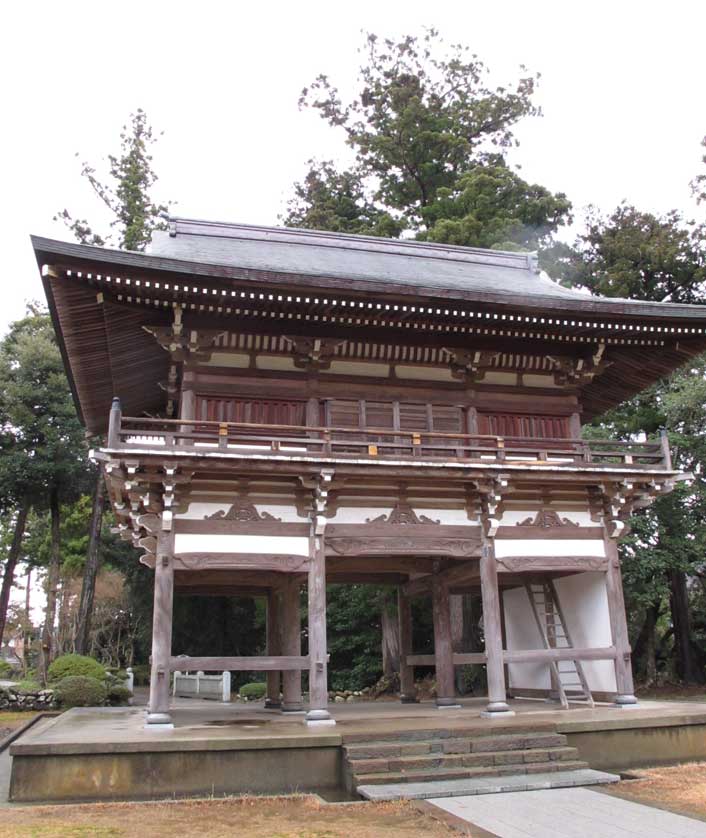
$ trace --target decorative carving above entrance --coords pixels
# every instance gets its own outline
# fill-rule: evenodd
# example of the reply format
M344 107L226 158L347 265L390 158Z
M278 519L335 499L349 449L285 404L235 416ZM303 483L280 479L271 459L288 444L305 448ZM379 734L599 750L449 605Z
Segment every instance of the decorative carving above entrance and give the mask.
M389 514L383 514L374 518L365 519L367 524L404 525L436 525L440 524L440 520L435 520L423 515L417 515L407 500L399 500Z
M259 512L253 503L244 497L238 497L230 507L227 512L220 510L210 515L206 516L204 520L215 521L219 520L241 522L281 522L281 519L274 516L266 512Z
M470 557L476 554L479 542L469 539L447 538L433 538L428 541L419 537L408 538L396 536L387 538L383 537L331 537L326 539L326 547L334 553L347 556L366 555L408 555Z
M498 571L512 573L531 572L574 571L578 572L606 570L608 561L605 557L509 557L497 559Z
M577 528L581 525L566 518L560 517L556 511L544 508L539 510L534 517L529 517L521 521L517 522L516 526L534 527L544 529L552 529L562 527Z

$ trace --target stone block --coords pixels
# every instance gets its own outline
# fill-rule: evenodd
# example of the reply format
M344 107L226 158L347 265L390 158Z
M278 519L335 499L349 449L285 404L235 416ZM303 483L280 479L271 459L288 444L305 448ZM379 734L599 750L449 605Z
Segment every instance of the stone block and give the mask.
M454 754L469 753L472 745L468 739L449 739L442 742L442 751L447 754Z

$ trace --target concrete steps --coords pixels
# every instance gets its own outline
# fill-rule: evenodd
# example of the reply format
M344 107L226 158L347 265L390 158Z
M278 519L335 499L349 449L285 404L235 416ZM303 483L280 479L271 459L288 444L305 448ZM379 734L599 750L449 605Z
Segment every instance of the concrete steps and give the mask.
M519 729L515 726L399 731L367 740L360 733L344 737L344 773L349 791L360 794L375 787L386 787L393 796L399 796L399 790L407 786L427 785L494 780L505 777L527 777L533 775L566 775L588 769L588 765L579 759L577 750L567 745L566 737L557 733L554 724L544 723Z
M528 775L513 775L497 778L487 777L467 779L451 779L422 782L409 782L400 784L360 785L357 790L360 796L371 801L382 801L400 799L423 799L537 790L597 785L618 782L621 778L616 775L584 768L566 771L561 771Z

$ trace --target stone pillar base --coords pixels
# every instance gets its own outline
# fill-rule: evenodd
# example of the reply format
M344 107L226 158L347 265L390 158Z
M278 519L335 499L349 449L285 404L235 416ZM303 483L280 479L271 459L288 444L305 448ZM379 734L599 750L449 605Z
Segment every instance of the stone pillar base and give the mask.
M145 728L147 730L173 730L174 728L171 717L169 713L154 713L148 712L146 719Z
M400 695L400 702L403 704L414 704L419 703L419 699L413 695Z
M281 712L284 714L302 714L305 712L302 703L292 702L291 703L283 702L281 706Z
M514 716L516 711L512 711L506 702L498 701L496 702L491 702L487 705L485 710L480 714L481 718L501 718Z
M264 709L280 709L282 705L280 701L268 698L266 698L264 702Z
M638 700L633 694L620 694L615 696L614 705L623 709L637 709L638 705Z
M318 710L314 709L307 712L305 719L307 726L333 726L336 724L335 719L332 718L327 710L319 709Z

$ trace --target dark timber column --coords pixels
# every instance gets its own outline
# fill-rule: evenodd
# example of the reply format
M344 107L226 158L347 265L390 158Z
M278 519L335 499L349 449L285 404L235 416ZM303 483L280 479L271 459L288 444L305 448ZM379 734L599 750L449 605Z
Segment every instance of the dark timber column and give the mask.
M605 543L608 562L608 568L606 574L606 586L613 644L616 649L615 669L617 693L615 703L621 706L628 706L638 704L634 692L633 677L631 665L631 653L626 618L620 563L617 545L613 539L609 538L606 533Z
M486 717L494 717L500 714L513 714L507 703L503 661L502 628L497 569L493 538L485 534L485 521L482 521L482 543L480 565L480 573L487 676L489 701L486 710L482 715Z
M169 713L170 693L170 667L172 632L173 592L174 579L173 556L174 533L160 530L158 536L155 565L151 671L149 706L147 725L171 725L171 718Z
M267 597L267 615L266 638L268 656L281 656L281 594L279 590L271 589ZM264 705L266 709L277 709L281 707L280 694L281 671L268 671L266 679L267 683L267 691Z
M436 703L438 708L456 708L460 706L457 702L455 696L455 687L449 597L448 588L439 577L436 572L432 578L432 598L434 637L434 649L436 673L437 693Z
M306 716L308 723L320 723L335 724L327 709L328 701L327 668L326 600L325 557L322 535L313 535L310 539L311 547L310 553L311 557L308 576L308 606L309 650L309 711Z
M402 703L417 703L416 692L414 684L414 667L407 665L407 657L412 654L413 647L412 642L412 623L411 602L409 598L404 595L400 586L397 591L398 620L400 645L400 699Z
M298 577L287 575L282 590L282 654L286 656L301 656L300 583ZM282 674L283 690L282 709L283 713L302 712L303 708L300 670L285 670Z

